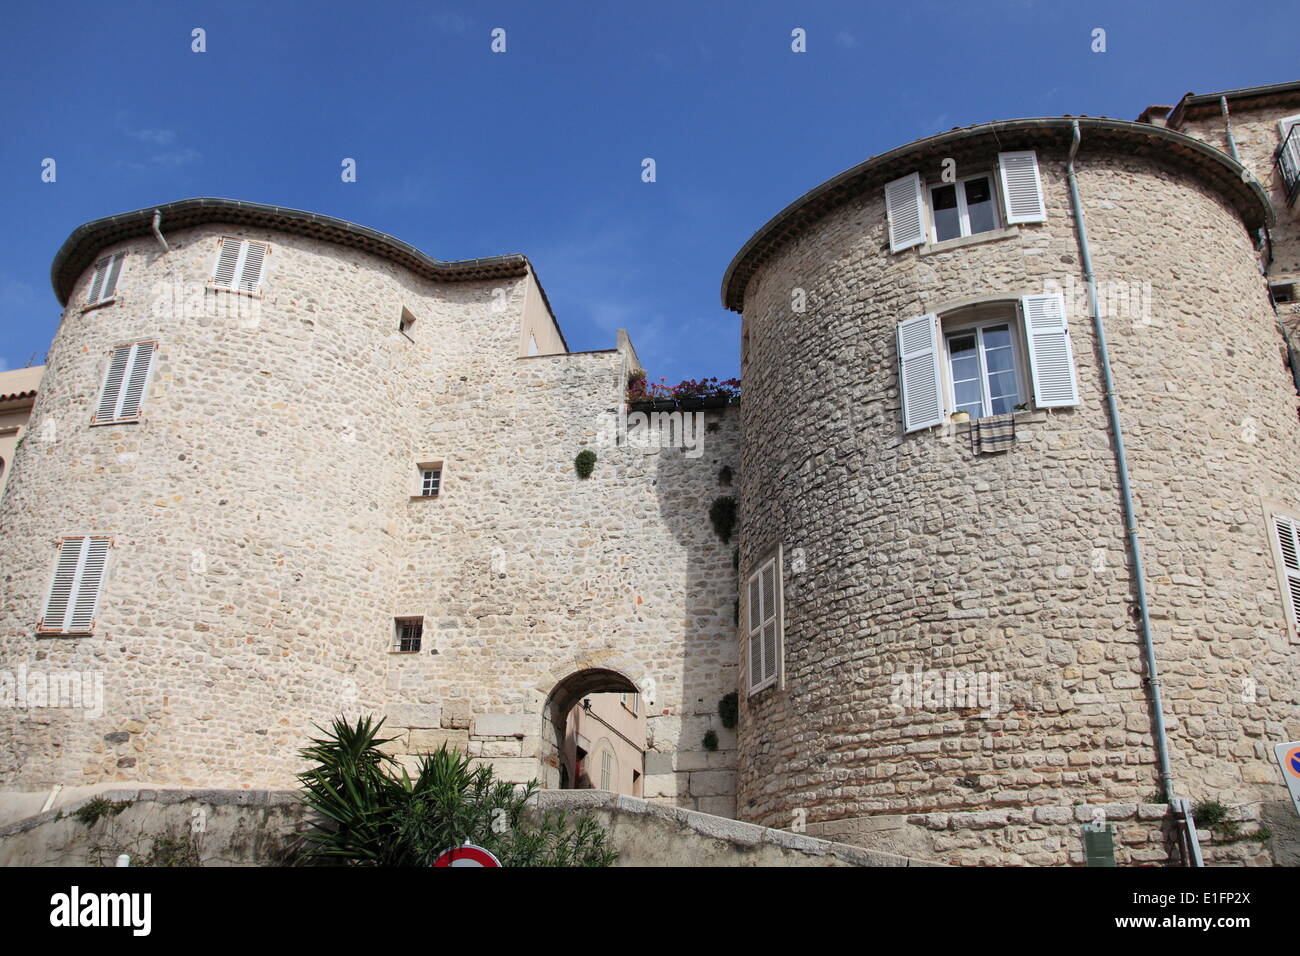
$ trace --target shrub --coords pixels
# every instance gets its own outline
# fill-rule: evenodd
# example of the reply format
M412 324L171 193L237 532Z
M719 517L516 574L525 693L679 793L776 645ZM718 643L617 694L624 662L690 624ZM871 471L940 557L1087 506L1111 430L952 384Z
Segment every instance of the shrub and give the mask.
M535 780L521 787L495 780L490 764L471 769L469 755L443 747L419 758L414 779L380 748L390 740L377 737L383 721L375 725L369 716L352 725L338 718L323 738L314 740L300 754L315 765L299 775L307 805L324 819L307 834L308 845L315 860L367 866L429 866L445 851L469 841L493 853L504 866L609 866L617 856L606 844L606 833L589 814L572 819L561 811L548 811L536 820L527 813L527 804L538 788Z
M737 514L737 507L735 498L730 496L716 498L710 509L709 517L715 531L724 543L729 543L733 532Z
M703 740L704 749L711 752L716 751L718 746L718 740L716 732L711 729L705 732Z
M592 474L597 458L596 453L588 448L578 453L574 460L575 471L580 479L586 479Z
M740 380L733 378L719 381L716 377L697 380L685 380L670 387L662 376L657 383L648 383L644 372L629 374L626 400L630 403L661 401L682 401L696 399L722 398L729 402L739 401L741 386Z
M73 815L78 821L89 827L93 826L100 818L107 816L117 816L130 805L130 801L115 802L107 800L101 797L94 797L75 811Z
M720 699L718 706L718 712L724 728L733 729L737 726L738 718L738 693L733 691Z

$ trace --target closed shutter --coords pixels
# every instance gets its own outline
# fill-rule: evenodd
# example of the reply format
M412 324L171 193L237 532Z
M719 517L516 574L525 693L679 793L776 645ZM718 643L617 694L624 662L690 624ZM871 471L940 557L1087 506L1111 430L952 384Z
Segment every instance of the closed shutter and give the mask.
M932 313L899 321L897 334L900 368L900 385L905 431L911 432L941 424L944 416L944 408L939 365L940 361L937 316Z
M113 298L125 253L118 253L101 259L95 264L85 303L91 305L100 303Z
M156 342L147 341L117 346L113 349L93 422L98 423L137 419L149 379L156 346Z
M1280 515L1274 515L1274 525L1280 550L1287 591L1287 606L1292 624L1300 634L1300 530L1294 520Z
M1300 116L1290 116L1279 121L1279 128L1281 140L1284 146L1281 158L1285 169L1292 178L1300 175L1300 130L1288 137L1294 127L1300 125Z
M240 275L239 290L246 292L257 292L260 285L266 256L268 248L266 244L257 242L246 241Z
M1021 301L1036 405L1041 408L1066 407L1079 404L1076 370L1074 366L1063 294L1055 293L1024 296Z
M891 251L899 251L925 242L926 235L922 185L920 175L916 172L886 184L885 192L890 244Z
M212 279L213 284L222 288L234 288L243 244L241 240L225 236L222 240L219 254Z
M763 564L750 578L748 588L749 605L747 610L749 690L752 694L776 682L779 672L781 642L779 608L780 597L779 564L774 556Z
M83 633L93 630L107 566L111 539L103 536L78 536L65 538L61 543L53 577L38 630L50 633Z
M1044 201L1036 154L1034 150L999 153L999 167L1004 204L1005 218L1008 224L1046 221Z

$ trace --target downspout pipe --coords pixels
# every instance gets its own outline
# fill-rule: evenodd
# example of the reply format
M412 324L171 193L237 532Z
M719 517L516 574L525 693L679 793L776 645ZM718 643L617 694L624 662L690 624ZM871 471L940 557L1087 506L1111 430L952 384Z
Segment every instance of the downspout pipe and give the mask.
M170 252L169 246L160 230L162 215L160 209L155 209L152 221L152 230L155 237L164 252Z
M1226 96L1220 96L1220 105L1225 127L1227 144L1233 159L1240 164L1240 159L1232 130L1229 113L1228 105Z
M1079 123L1072 123L1072 142L1066 169L1081 258L1095 333L1116 456L1128 543L1133 565L1133 574L1151 702L1154 713L1155 738L1163 796L1171 804L1174 799L1174 781L1170 765L1168 743L1153 641L1153 635L1145 585L1145 577L1119 408L1111 370L1107 343L1074 164L1081 137Z

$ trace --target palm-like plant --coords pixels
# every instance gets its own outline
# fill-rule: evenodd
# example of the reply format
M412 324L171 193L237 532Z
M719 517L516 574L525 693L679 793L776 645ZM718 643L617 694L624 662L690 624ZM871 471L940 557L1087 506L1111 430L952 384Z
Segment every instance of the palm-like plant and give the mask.
M415 778L380 748L391 740L377 737L383 724L362 717L354 726L338 718L323 739L315 739L300 754L316 765L299 775L307 804L323 818L306 837L314 856L321 860L373 866L429 866L443 852L469 841L494 853L504 866L608 866L617 856L606 844L604 831L589 814L570 821L565 813L551 810L535 820L528 812L528 801L537 790L536 780L520 787L494 779L490 765L471 766L469 755L445 747L420 757Z

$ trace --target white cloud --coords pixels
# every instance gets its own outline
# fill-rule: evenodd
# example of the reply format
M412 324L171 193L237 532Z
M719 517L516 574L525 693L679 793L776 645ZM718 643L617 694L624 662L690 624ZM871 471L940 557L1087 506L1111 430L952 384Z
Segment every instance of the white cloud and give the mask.
M838 45L845 48L855 48L860 46L859 42L853 34L846 30L841 30L835 35L834 42Z

